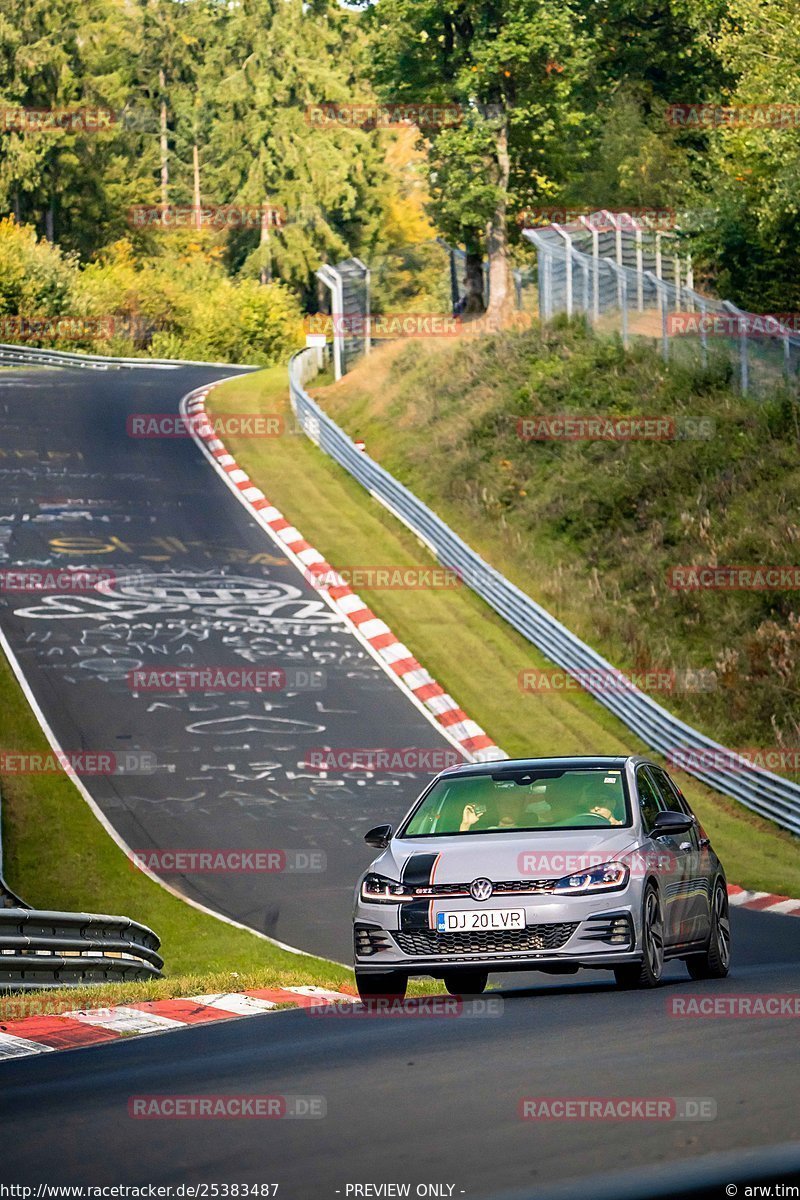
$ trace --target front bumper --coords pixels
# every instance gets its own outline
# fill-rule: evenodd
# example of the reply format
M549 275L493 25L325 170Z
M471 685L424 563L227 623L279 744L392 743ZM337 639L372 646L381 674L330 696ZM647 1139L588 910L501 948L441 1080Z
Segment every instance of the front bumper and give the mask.
M411 914L408 905L357 904L354 921L354 962L360 973L381 973L400 970L410 975L439 975L443 972L480 966L493 972L535 970L567 972L582 967L607 969L638 960L640 902L636 890L629 887L620 892L588 896L538 895L513 906L526 908L526 929L509 933L437 934L433 928L436 910L472 906L451 902ZM475 905L477 911L511 906L506 902Z

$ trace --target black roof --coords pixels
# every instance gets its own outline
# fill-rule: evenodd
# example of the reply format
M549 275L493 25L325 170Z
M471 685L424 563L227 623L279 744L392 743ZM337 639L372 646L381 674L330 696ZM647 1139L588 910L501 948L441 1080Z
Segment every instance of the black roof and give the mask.
M447 775L464 773L473 774L491 774L501 772L517 773L527 770L543 770L561 768L603 769L607 768L622 769L631 759L642 757L632 755L616 756L570 756L539 758L509 759L495 760L488 762L467 763L447 768L440 774Z

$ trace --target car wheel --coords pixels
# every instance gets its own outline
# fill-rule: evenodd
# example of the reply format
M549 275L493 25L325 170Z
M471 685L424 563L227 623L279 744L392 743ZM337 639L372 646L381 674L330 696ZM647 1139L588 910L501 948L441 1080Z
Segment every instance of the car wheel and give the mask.
M488 971L477 969L447 972L443 977L444 987L450 995L479 995L485 990L488 980Z
M366 973L355 970L355 977L356 986L360 997L363 1001L378 998L401 1000L405 997L408 983L408 976L401 972L388 972L381 974Z
M686 961L687 968L692 979L725 978L729 972L731 952L731 941L728 897L726 887L722 881L718 880L715 886L712 904L711 927L707 951L703 954L690 957Z
M664 939L663 920L658 892L654 884L649 884L646 889L643 902L642 935L643 957L641 962L614 968L617 985L623 988L652 988L659 985L663 973L664 953Z

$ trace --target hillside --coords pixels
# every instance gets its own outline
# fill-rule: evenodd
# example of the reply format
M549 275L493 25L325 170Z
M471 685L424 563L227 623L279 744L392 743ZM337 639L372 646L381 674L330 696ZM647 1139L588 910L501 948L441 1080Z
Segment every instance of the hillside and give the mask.
M578 325L455 342L414 341L383 346L339 384L317 389L315 394L349 434L366 440L368 452L420 495L490 561L614 663L632 672L712 670L711 690L688 692L677 687L655 696L671 710L732 747L796 747L800 744L797 699L800 688L800 596L793 590L675 590L667 583L669 570L680 565L786 565L800 562L800 414L797 403L781 396L757 407L736 395L723 375L666 365L647 345L625 352L617 341L595 337ZM518 420L567 412L584 416L658 416L675 422L681 436L669 441L535 441L519 436Z

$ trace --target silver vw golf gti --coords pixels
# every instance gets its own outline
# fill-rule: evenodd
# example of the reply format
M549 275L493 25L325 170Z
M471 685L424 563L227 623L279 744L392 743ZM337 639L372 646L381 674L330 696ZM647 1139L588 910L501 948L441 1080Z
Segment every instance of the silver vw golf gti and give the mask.
M509 760L448 768L429 784L395 833L388 824L371 829L364 840L381 851L357 885L354 919L354 949L357 986L361 997L404 996L409 976L434 976L453 994L476 994L485 988L489 973L531 970L567 975L585 967L613 971L621 987L653 987L659 984L666 959L682 958L694 979L726 976L730 961L730 931L727 888L723 867L679 788L661 767L640 756Z

